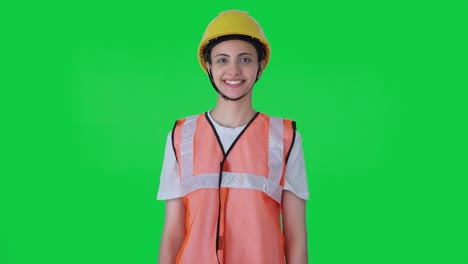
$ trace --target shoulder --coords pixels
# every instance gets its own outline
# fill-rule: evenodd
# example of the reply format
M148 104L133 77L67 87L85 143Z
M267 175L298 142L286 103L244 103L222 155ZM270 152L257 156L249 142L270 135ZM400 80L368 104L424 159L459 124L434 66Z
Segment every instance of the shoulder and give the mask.
M202 112L204 113L201 113L177 119L174 124L172 131L174 132L174 130L180 129L185 125L195 125L197 121L200 117L204 117L206 114L206 112Z
M266 113L262 113L261 111L260 115L266 117L264 118L275 119L290 121L294 122L294 120L287 117L278 116L272 115Z
M269 120L270 120L270 123L274 123L281 124L286 127L293 129L291 130L296 130L296 121L295 121L292 119L276 116L270 115L263 113L260 114L264 119Z
M205 117L206 113L207 112L184 117L176 120L170 133L170 134L173 144L177 144L181 142L184 138L189 138L195 133L196 127L200 124L199 120L207 120L207 117Z
M202 113L196 114L188 116L183 117L176 120L176 123L180 123L189 122L196 120L201 116L207 115L206 114L206 112L204 112Z

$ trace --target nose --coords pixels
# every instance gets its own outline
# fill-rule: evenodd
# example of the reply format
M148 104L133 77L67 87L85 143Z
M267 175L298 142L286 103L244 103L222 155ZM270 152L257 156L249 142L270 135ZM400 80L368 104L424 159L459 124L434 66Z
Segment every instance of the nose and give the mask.
M234 61L230 64L230 66L228 70L229 73L235 76L236 75L237 75L241 74L242 70L241 71L241 66L238 62Z

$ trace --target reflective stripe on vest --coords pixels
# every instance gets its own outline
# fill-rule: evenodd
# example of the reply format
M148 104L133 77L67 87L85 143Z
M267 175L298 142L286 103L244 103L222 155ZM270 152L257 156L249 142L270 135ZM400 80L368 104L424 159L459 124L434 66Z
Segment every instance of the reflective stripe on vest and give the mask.
M294 125L292 121L260 114L251 122L234 142L226 157L216 133L205 113L177 121L173 133L174 148L179 167L180 179L186 207L186 237L177 258L177 263L217 263L215 248L218 207L221 206L220 236L218 253L221 263L284 263L284 241L281 231L280 217L284 175L287 157L294 141ZM218 190L220 162L224 161L222 176L221 189ZM221 204L218 203L218 194L221 198Z

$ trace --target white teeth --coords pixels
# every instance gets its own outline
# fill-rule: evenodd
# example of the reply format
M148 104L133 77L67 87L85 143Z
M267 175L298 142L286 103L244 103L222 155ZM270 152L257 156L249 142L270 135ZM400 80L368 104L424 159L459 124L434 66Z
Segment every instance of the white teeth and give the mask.
M230 80L225 80L225 82L231 85L235 85L240 83L243 81L239 80L232 81Z

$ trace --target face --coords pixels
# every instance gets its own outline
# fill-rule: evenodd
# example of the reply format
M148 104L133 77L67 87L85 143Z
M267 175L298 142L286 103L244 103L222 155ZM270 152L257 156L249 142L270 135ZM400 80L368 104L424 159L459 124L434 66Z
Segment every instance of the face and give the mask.
M257 51L253 45L247 42L240 40L228 40L220 43L213 47L211 52L211 70L215 84L222 93L231 98L236 98L243 95L251 89L255 82L258 69L260 78L262 71L263 65L259 66ZM210 66L207 62L207 68L209 68Z

